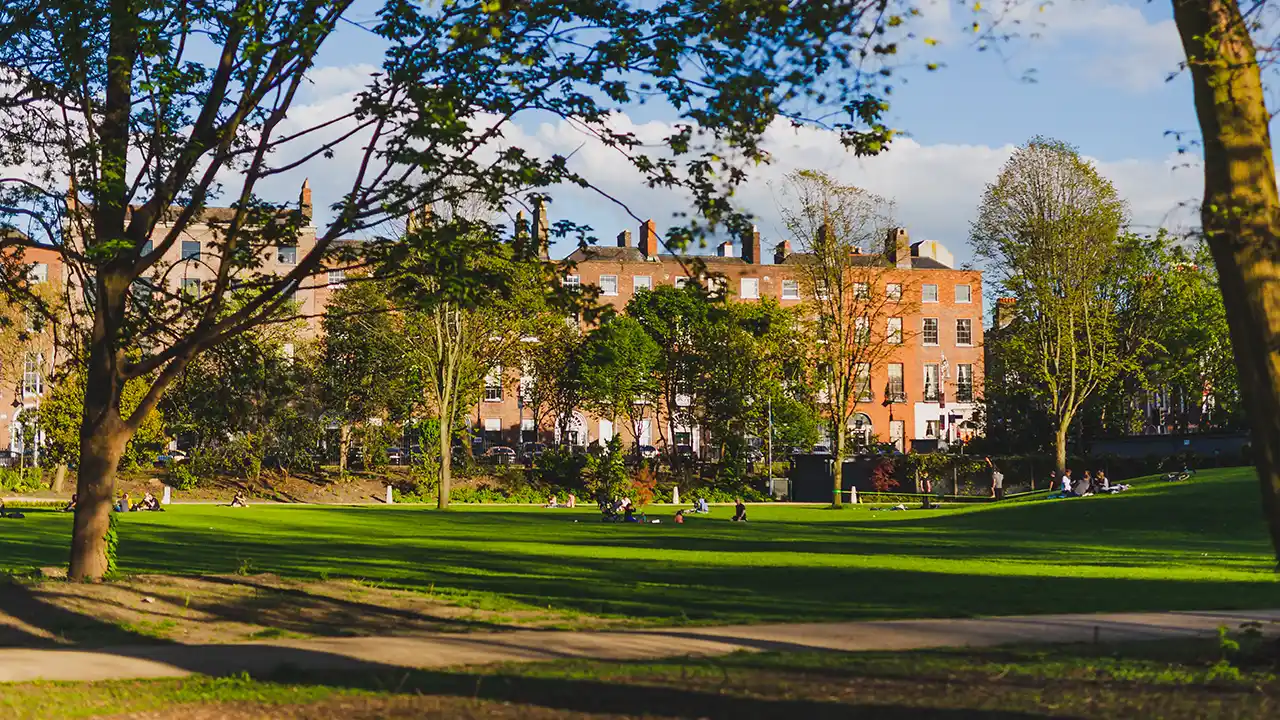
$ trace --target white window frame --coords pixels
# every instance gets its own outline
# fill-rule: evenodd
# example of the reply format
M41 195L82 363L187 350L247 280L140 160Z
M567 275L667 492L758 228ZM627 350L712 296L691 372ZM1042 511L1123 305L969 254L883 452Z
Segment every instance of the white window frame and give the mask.
M503 401L502 372L501 367L495 367L484 377L484 395L483 400L488 403L499 402Z
M871 324L869 318L863 316L855 318L855 343L861 346L869 345L871 341Z
M647 275L643 276L633 276L633 291L646 290L652 290L653 285L652 282L652 277Z
M781 298L785 300L796 300L800 299L799 281L796 279L783 279L781 285Z
M757 299L760 297L759 292L760 283L759 278L751 278L745 277L740 279L740 297L744 299Z
M962 347L973 347L973 322L971 318L956 318L956 345ZM968 324L966 329L968 336L968 341L962 341L961 328L962 324Z
M900 301L902 297L902 292L903 288L901 283L886 283L886 298L891 301Z
M889 363L887 366L887 387L889 394L889 400L892 402L905 402L906 397L905 378L905 365L902 363ZM896 367L898 374L895 379L893 371Z
M278 245L276 248L276 260L278 264L289 266L297 266L298 249L296 245ZM287 257L290 253L292 257Z
M941 396L940 379L940 366L936 363L925 363L923 367L922 383L923 393L923 400L926 402L938 402ZM932 392L929 391L932 384Z
M579 288L581 284L581 280L580 275L566 275L563 280L564 287Z
M865 300L870 298L870 287L869 283L863 282L853 282L851 287L853 299Z
M346 278L344 269L334 269L327 272L327 283L330 288L337 289L345 288L345 280Z
M618 275L601 275L599 279L599 287L601 291L601 295L612 297L618 295ZM606 284L611 285L611 289L607 288Z
M939 303L938 286L939 285L926 283L927 284L922 284L921 293L922 303ZM932 299L929 298L929 290L932 290Z
M903 317L889 317L886 323L886 343L892 345L900 345L904 343L903 321Z
M24 354L23 363L23 370L22 389L23 395L43 395L43 353L36 351L30 351Z
M854 385L855 399L859 402L869 402L874 400L874 389L872 386L872 364L868 362L863 362L855 364Z
M29 271L29 282L37 284L48 282L48 277L49 267L47 263L33 263Z
M688 283L689 279L687 276L678 276L673 279L673 283L674 287L678 289L686 287Z
M938 318L922 318L921 333L921 344L925 346L936 346L940 345L940 331ZM933 340L929 341L929 335L928 328L931 321L933 328Z
M957 284L955 287L955 303L960 304L972 304L972 286L969 284ZM961 288L964 288L966 293L965 297L962 301L960 294Z
M973 364L957 364L956 383L956 398L957 402L972 402L974 397Z

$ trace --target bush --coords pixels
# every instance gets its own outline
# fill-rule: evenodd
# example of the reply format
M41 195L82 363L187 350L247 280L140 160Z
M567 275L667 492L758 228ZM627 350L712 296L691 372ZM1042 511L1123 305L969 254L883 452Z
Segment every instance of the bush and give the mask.
M632 491L636 505L642 507L652 503L657 485L657 475L650 467L645 466L640 469L632 480Z
M537 489L531 486L526 486L518 488L502 488L484 485L464 486L451 491L451 501L466 504L482 503L531 504L540 504L546 502L546 497Z
M585 490L584 474L588 461L588 455L575 453L567 446L548 448L542 455L535 459L530 475L532 481L542 485L563 487L578 492Z
M8 492L19 493L35 492L43 488L42 472L39 467L21 469L15 468L0 468L0 489Z
M183 491L188 491L196 488L199 484L200 478L195 474L187 463L171 463L168 468L167 475L165 483L176 490Z
M895 465L893 461L888 459L882 459L873 470L871 476L873 486L877 492L883 493L887 493L899 488L901 484L895 476Z
M615 436L609 443L606 452L598 455L593 454L587 458L585 467L586 489L594 499L608 499L621 497L629 493L632 487L624 456L621 450L621 441L619 436Z

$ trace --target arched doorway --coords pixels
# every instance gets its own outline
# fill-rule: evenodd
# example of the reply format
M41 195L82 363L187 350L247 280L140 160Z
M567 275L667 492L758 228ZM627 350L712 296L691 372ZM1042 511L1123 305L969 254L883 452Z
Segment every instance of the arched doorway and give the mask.
M849 421L847 427L850 444L855 450L865 449L873 443L875 438L874 428L871 419L867 414L858 412L854 414Z

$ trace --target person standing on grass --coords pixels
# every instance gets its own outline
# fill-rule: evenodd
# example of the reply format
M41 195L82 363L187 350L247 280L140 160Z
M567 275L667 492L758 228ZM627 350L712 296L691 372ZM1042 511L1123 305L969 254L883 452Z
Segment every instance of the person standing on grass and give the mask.
M1004 476L996 465L992 461L990 457L986 457L985 461L990 470L991 476L991 498L998 500L1004 499L1003 482Z

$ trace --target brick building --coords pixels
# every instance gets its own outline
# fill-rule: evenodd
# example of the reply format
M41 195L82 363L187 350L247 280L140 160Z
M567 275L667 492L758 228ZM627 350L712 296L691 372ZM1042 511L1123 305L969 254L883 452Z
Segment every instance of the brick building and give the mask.
M867 263L885 267L875 276L906 293L919 293L918 298L903 298L901 314L891 316L903 327L901 347L893 348L886 361L871 369L871 391L858 406L850 431L866 440L894 441L901 449L935 447L939 441L968 437L982 374L982 299L981 272L954 268L951 254L935 240L911 244L905 229L891 231L881 252L866 254ZM651 219L641 225L635 243L629 230L618 235L616 245L578 249L565 258L572 267L563 278L566 284L595 286L601 289L601 301L622 310L637 291L688 282L690 269L675 255L661 253L655 225ZM704 258L707 274L721 276L730 300L749 303L770 296L786 308L806 303L800 269L807 256L793 252L789 242L777 243L769 263L763 255L758 231L740 247L724 242L713 256ZM554 428L537 428L519 399L520 377L498 370L489 375L483 400L470 413L469 421L487 445L556 440ZM699 453L703 440L697 428L673 426L659 416L657 406L639 429L639 443L686 445ZM615 428L609 420L578 410L570 421L568 443L583 445L604 442L620 431L626 444L633 441L631 429ZM885 389L891 392L893 403L883 405ZM545 218L535 217L535 227L545 227Z

